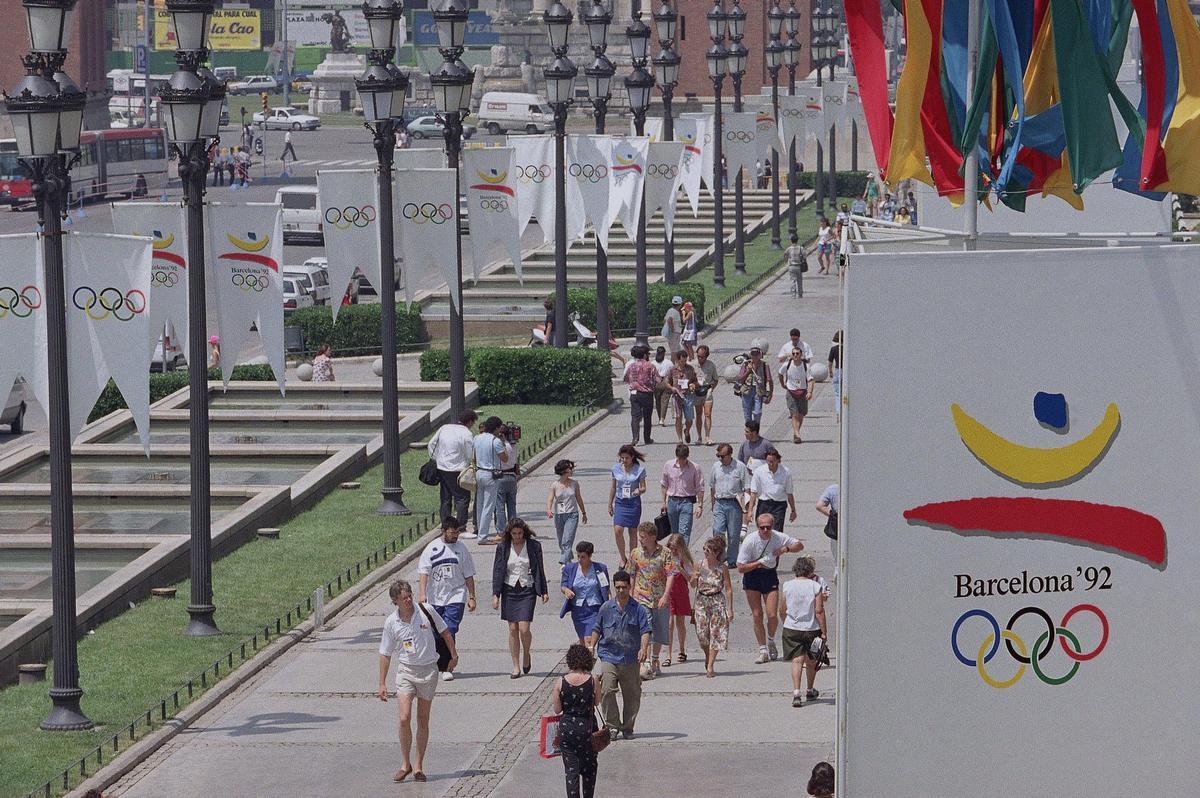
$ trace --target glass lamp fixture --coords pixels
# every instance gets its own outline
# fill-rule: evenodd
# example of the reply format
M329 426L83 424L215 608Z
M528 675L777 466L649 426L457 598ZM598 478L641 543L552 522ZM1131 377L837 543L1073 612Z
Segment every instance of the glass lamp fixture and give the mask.
M653 18L658 39L662 42L675 40L678 20L679 15L670 3L664 0L653 13Z
M363 16L366 20L371 49L379 50L394 49L398 46L400 22L404 17L403 3L399 0L366 0L361 8Z
M635 63L647 60L649 38L651 33L650 29L641 19L639 13L634 15L633 20L626 30L631 52L631 58Z
M608 28L612 20L612 15L605 4L598 0L594 0L583 17L588 33L590 46L595 50L603 50L607 45L607 38Z
M177 70L171 76L167 84L159 89L160 107L168 140L184 145L202 141L205 136L202 124L205 108L209 98L209 84L195 72L184 70Z
M792 37L785 45L785 62L789 68L795 67L798 63L800 54L802 50L802 44Z
M10 115L16 140L18 154L22 157L46 157L57 153L59 123L62 110L62 101L58 85L40 75L26 75L5 100L6 111Z
M460 112L465 105L469 106L470 91L473 80L472 72L460 61L444 61L437 69L429 75L438 109L444 114Z
M765 52L768 69L776 72L782 65L786 48L779 40L773 40L768 45Z
M781 34L784 22L786 18L786 14L779 4L775 2L768 12L768 26L770 38L779 38Z
M632 73L624 79L625 84L628 95L631 110L635 112L643 112L649 107L651 92L655 84L653 76L641 66L635 66Z
M68 47L71 32L72 12L76 0L25 0L23 4L32 50L36 52L64 52Z
M610 97L611 81L617 70L612 62L603 54L598 54L592 63L584 69L589 97L593 100L606 99Z
M800 23L802 16L796 7L794 0L791 0L789 7L785 13L785 26L789 37L793 37L798 33Z
M653 60L656 80L660 87L677 85L678 79L679 65L682 58L669 46L661 50Z
M573 20L573 14L560 0L556 0L543 14L543 20L548 29L551 48L557 54L565 54L567 43L568 30Z
M719 43L708 49L705 56L710 78L722 78L726 71L728 56L728 51L724 46Z
M735 41L728 47L728 57L727 66L728 74L732 76L744 74L748 55L748 49L740 42Z
M445 0L437 10L432 11L432 17L437 28L438 44L438 49L458 49L464 47L467 24L469 17L469 10L466 0Z
M206 67L198 67L197 73L208 85L209 97L204 108L201 123L202 135L208 138L219 137L220 115L221 109L225 99L226 91L224 83L220 80Z
M743 36L745 22L747 16L746 12L738 2L735 2L733 6L726 15L727 25L727 32L730 38L737 39Z
M578 71L574 64L564 55L556 58L550 67L545 68L543 72L547 87L547 97L550 105L566 104L573 98L574 82Z
M175 39L176 50L189 51L207 50L209 33L214 6L213 0L168 0L167 5L170 27Z
M395 75L383 65L372 64L355 83L363 109L365 122L378 123L397 115L394 105L399 94L401 108L403 103L403 86L398 86Z
M715 0L714 4L711 9L707 12L706 17L710 38L715 41L720 40L724 38L724 30L726 23L726 14L720 0Z
M54 74L54 81L58 87L62 105L59 120L59 138L58 149L65 151L78 151L86 103L86 96L66 73L60 71Z

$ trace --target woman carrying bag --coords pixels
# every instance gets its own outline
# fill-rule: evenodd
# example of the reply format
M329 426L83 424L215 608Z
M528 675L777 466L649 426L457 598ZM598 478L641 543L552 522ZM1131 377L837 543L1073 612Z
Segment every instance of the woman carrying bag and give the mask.
M597 751L604 746L593 743L593 735L597 732L596 709L600 700L600 685L591 672L596 660L585 645L572 644L566 653L566 663L569 670L553 687L553 710L560 716L558 728L559 744L565 771L567 798L593 798L598 772ZM607 731L602 731L606 742Z
M575 548L578 560L564 566L559 587L565 599L560 612L560 619L570 613L580 644L590 635L600 608L610 597L610 579L607 567L602 563L593 560L594 546L590 541L580 541Z
M513 668L510 678L515 679L530 672L532 635L531 627L537 596L541 597L543 604L549 599L541 546L528 525L519 517L510 519L504 530L494 556L492 581L493 585L493 609L499 609L503 620L507 622L509 629L508 642ZM523 648L524 654L523 662L518 660Z

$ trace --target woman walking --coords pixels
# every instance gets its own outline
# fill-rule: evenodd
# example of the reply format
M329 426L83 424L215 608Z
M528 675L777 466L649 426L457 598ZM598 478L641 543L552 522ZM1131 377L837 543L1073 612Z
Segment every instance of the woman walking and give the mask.
M703 548L704 560L696 570L692 580L697 590L694 613L697 635L706 660L706 676L712 679L715 675L715 661L718 652L727 649L728 629L733 617L733 594L729 569L725 559L726 542L724 537L715 535L706 541Z
M693 304L689 301L684 303L682 307L682 324L681 347L686 352L688 362L693 358L698 339L696 315Z
M509 519L494 555L492 580L493 586L493 609L499 609L503 620L507 622L509 627L508 642L513 668L510 678L515 679L531 671L531 627L537 596L541 597L543 605L549 600L541 546L530 527L520 517ZM520 664L518 660L523 648L524 657Z
M331 348L328 342L320 345L312 363L312 382L330 382L335 381L335 377L331 357Z
M568 563L563 569L560 582L560 589L565 599L560 615L560 619L570 612L579 642L583 643L590 634L601 605L610 599L610 577L606 565L593 561L594 547L590 541L580 541L575 547L577 562Z
M815 700L820 693L814 688L818 661L812 654L811 647L818 638L828 640L825 606L826 595L822 585L816 580L814 559L806 556L797 559L792 570L796 578L784 584L781 591L782 597L779 603L779 615L783 625L782 640L784 658L790 661L793 690L792 707L801 707L804 700ZM807 675L807 689L802 698L801 687L802 674Z
M636 543L636 529L641 519L641 496L647 491L644 457L631 443L620 447L618 454L618 463L613 466L608 511L613 520L613 530L619 558L619 570L625 570L627 563L627 550ZM626 542L626 533L628 533L628 549Z
M674 637L678 636L679 643L678 662L683 663L687 662L685 646L687 623L693 616L693 609L690 597L690 588L696 568L687 542L681 534L675 532L666 538L665 545L675 562L675 574L669 579L668 592L670 615L668 630L668 639L667 654L662 663L663 667L671 666L671 655L674 650Z
M572 560L572 550L581 515L584 523L587 524L587 515L579 483L573 477L575 466L573 461L564 459L557 462L554 468L555 473L559 478L551 484L547 500L546 517L554 520L557 538L560 549L559 565L564 565Z
M698 382L696 371L688 362L689 354L682 350L673 354L674 365L668 375L668 388L674 394L675 422L677 443L691 443L691 430L696 411L695 405Z
M597 755L591 744L591 733L597 729L595 712L600 700L600 684L591 674L595 659L587 647L581 644L571 644L566 655L566 663L569 670L553 687L553 711L559 715L558 737L565 773L567 798L593 798L598 770Z

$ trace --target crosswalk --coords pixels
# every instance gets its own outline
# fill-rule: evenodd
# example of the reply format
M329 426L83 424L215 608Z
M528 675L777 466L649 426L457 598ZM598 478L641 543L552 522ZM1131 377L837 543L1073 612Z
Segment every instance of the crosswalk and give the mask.
M342 160L305 160L284 162L274 159L268 161L268 165L276 165L281 166L286 165L292 168L307 168L336 167L364 167L376 165L377 161L374 158L362 160L358 159Z

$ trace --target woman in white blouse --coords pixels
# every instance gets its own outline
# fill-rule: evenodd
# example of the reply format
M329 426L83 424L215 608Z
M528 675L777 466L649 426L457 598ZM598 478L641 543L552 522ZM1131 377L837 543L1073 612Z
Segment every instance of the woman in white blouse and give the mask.
M509 631L508 643L513 666L510 678L516 679L530 672L532 638L531 625L537 596L541 597L542 603L547 603L549 598L541 547L533 532L523 519L517 517L510 519L503 532L495 553L493 568L493 609L499 609L502 619L508 623Z

